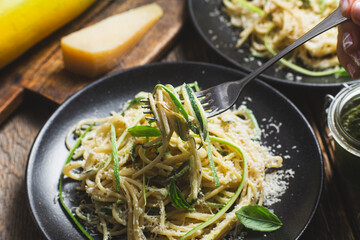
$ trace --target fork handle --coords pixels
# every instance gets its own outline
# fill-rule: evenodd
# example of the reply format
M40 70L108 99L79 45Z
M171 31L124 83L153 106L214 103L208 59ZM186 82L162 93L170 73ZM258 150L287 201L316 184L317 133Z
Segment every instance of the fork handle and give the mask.
M330 29L331 28L336 26L350 19L342 16L341 7L338 7L334 12L324 19L317 25L294 42L262 65L258 68L239 81L242 85L246 85L250 81L259 75L268 68L287 54L305 42Z

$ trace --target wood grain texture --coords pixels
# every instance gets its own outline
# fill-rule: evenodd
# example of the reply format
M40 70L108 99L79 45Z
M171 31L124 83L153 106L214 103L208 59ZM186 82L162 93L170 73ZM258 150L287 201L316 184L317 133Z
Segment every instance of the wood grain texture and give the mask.
M322 195L320 203L312 223L302 236L306 239L344 239L353 240L360 239L359 233L360 229L359 225L360 221L360 207L358 203L360 202L360 195L358 191L352 187L352 185L345 181L339 173L335 163L336 159L334 152L334 144L333 140L329 135L329 131L326 124L326 116L324 113L324 106L325 92L316 98L310 96L304 97L303 93L296 104L302 106L302 111L310 122L320 145L324 163L324 173L325 175ZM314 232L318 232L317 237L313 238ZM337 92L331 92L332 96ZM314 94L312 91L310 94Z
M25 184L25 169L27 160L27 156L38 131L50 115L56 109L55 105L41 99L34 97L27 97L21 107L0 126L0 218L0 239L43 239L28 209Z
M347 180L346 178L337 168L335 153L335 145L334 140L329 134L329 129L325 126L324 133L324 139L325 143L328 148L329 155L331 155L330 161L334 169L334 174L337 179L337 186L339 190L338 194L342 197L343 201L342 205L344 206L344 214L348 220L348 224L353 235L353 238L347 238L350 239L360 239L360 189Z
M185 17L185 0L118 0L114 1L108 0L100 0L80 16L35 46L13 63L8 66L0 72L0 79L8 84L0 85L0 91L6 91L6 95L1 93L0 98L0 103L2 103L0 110L0 122L8 116L15 108L21 100L20 95L21 87L40 94L57 103L61 103L74 93L99 78L87 78L69 72L64 69L60 45L60 41L61 37L87 26L95 23L109 16L146 4L153 2L157 2L164 10L164 15L150 30L143 38L129 53L124 56L116 67L105 75L131 67L149 63L161 57L168 48L182 28Z
M23 97L24 89L16 85L12 84L4 83L2 88L0 88L0 97L1 95L0 102L0 123L4 121L21 103Z

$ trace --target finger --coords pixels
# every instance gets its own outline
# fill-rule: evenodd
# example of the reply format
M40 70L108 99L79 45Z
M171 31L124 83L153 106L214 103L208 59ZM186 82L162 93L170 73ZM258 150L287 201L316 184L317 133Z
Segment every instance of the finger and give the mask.
M350 75L353 79L355 79L360 78L360 69L355 62L352 57L347 54L343 49L342 42L340 41L338 41L337 46L337 54L340 63ZM340 36L340 31L339 34Z
M351 4L350 6L349 0L342 0L340 3L341 9L342 11L342 15L345 17L349 17L351 16L350 9Z
M356 0L358 1L354 1L353 3L348 3L352 5L348 5L351 6L347 8L347 12L348 11L350 7L350 15L352 20L355 24L360 25L360 0Z
M352 22L351 21L347 21L339 26L338 30L339 32L338 39L338 43L342 44L341 45L337 47L340 48L356 62L359 67L360 65L360 26L359 26Z
M350 18L351 16L351 8L354 3L357 0L341 0L340 4L343 16Z

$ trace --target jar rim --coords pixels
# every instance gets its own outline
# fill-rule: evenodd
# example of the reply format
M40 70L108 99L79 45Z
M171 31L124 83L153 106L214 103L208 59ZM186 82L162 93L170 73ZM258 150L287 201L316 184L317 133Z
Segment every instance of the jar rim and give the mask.
M342 112L343 107L353 100L358 96L360 100L360 84L353 84L349 86L346 86L335 96L328 109L327 121L329 129L333 137L339 145L353 154L360 157L360 141L351 136L344 128L341 123L340 119Z

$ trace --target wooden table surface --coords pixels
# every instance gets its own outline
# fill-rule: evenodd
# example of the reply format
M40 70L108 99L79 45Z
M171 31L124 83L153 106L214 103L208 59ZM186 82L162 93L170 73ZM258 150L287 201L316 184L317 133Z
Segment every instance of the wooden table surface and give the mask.
M38 132L58 106L46 99L26 91L24 103L4 122L0 126L0 239L26 239L30 240L43 239L42 234L32 218L27 202L25 180L25 171L28 155L32 144ZM301 89L301 94L294 97L292 89L281 88L281 90L292 99L308 119L316 134L322 149L325 173L324 186L320 202L313 218L307 228L299 239L332 239L336 240L349 239L360 239L360 194L343 180L335 168L332 143L324 133L321 115L322 101L324 93L314 93L306 89ZM205 61L214 63L223 64L205 45L196 33L190 22L187 21L179 36L167 52L159 61ZM317 98L307 97L317 95Z

